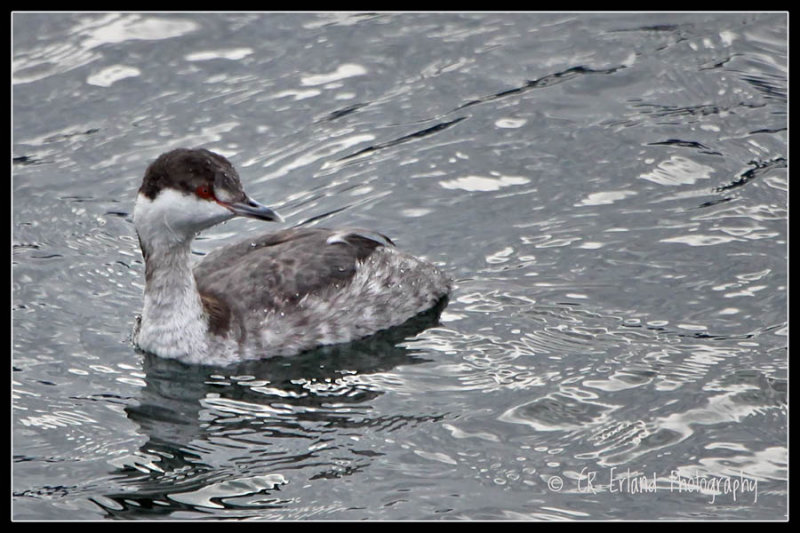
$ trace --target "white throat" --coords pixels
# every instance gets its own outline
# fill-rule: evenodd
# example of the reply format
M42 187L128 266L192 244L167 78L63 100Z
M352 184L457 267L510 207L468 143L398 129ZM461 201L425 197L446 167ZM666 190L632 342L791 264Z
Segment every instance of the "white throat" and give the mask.
M169 189L162 191L153 201L139 193L134 210L134 221L145 258L146 268L146 279L143 308L140 326L134 340L141 349L167 357L189 360L202 357L207 353L209 345L208 322L196 284L191 263L191 242L198 231L234 216L228 210L214 202L205 201Z

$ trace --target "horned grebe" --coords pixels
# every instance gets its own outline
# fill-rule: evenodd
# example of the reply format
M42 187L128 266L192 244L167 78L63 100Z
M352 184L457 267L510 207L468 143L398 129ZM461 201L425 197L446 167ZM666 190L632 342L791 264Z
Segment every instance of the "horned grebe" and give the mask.
M191 242L198 232L239 215L269 221L283 221L275 211L250 199L243 189L236 170L225 157L204 149L177 149L160 155L147 169L134 207L134 222L145 263L144 307L134 334L134 343L144 351L190 363L225 364L247 359L296 354L320 345L348 342L402 323L435 305L450 292L451 280L432 264L398 251L390 239L377 233L355 229L291 228L261 235L209 253L194 269L191 264Z

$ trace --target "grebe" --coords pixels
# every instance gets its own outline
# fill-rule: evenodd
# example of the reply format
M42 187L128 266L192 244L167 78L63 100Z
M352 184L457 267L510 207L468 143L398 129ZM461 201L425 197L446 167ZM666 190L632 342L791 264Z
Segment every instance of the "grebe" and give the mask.
M134 206L134 222L145 263L144 307L133 336L134 343L144 351L190 363L223 364L278 355L293 355L321 345L348 342L399 324L439 303L450 291L451 279L431 263L398 251L390 239L378 233L356 229L291 228L265 234L210 252L194 269L191 264L191 243L198 232L237 216L282 222L282 218L273 210L252 200L244 191L236 170L226 158L209 150L180 148L164 153L148 166Z

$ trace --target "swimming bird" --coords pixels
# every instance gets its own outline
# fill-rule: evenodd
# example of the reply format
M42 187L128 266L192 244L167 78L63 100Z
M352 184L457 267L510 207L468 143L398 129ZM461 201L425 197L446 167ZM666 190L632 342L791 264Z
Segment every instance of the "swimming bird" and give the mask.
M439 303L451 290L452 280L432 263L400 251L388 237L372 231L350 228L293 227L250 237L207 254L196 266L192 264L191 244L197 233L237 216L282 223L279 213L251 199L243 189L239 176L228 158L208 150L179 148L162 154L148 166L136 199L133 218L145 265L144 306L133 335L135 346L147 352L189 363L224 364L279 355L290 356L319 346L349 342L399 324Z

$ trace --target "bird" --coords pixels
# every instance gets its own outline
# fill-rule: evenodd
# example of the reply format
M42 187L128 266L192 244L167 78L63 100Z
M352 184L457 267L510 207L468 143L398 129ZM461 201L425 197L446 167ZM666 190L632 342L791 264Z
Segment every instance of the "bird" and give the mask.
M454 283L451 277L431 262L399 250L392 240L379 232L357 228L290 227L247 237L234 244L215 249L193 266L192 241L200 232L235 217L247 217L270 222L284 222L276 211L251 199L244 190L236 169L226 157L204 148L176 148L160 155L147 166L133 208L133 220L144 262L145 281L142 311L133 331L134 346L145 352L191 364L224 365L246 360L295 355L320 346L350 342L395 326L446 301Z

